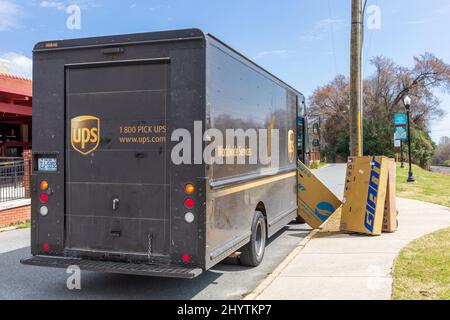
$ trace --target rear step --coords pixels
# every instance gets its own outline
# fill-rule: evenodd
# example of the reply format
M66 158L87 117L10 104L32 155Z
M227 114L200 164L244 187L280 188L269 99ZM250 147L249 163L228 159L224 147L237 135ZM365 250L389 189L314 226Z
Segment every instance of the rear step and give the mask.
M160 265L153 265L130 263L100 261L80 259L37 256L35 256L28 259L24 259L19 262L25 265L30 265L46 267L62 268L66 268L70 266L77 266L82 270L100 272L147 276L177 278L192 279L198 276L202 273L202 269L198 268L188 268Z

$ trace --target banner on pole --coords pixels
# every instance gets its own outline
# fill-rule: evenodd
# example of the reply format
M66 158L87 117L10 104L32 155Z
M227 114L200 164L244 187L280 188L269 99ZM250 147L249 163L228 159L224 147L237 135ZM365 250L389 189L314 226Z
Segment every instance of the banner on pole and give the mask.
M400 141L406 141L407 139L407 128L403 126L399 126L395 127L394 139Z
M395 122L395 126L406 126L407 124L407 118L406 114L395 114L394 117Z
M394 117L395 127L394 140L397 141L406 141L407 139L407 118L406 114L395 114Z

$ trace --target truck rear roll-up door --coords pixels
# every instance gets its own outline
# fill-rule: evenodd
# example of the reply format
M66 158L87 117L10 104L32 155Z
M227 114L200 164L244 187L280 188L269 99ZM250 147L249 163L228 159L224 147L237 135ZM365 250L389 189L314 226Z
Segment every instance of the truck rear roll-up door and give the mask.
M139 64L126 62L117 62L98 65L75 66L66 68L66 127L68 139L66 143L66 249L75 252L97 253L101 255L105 252L115 252L125 255L132 255L134 260L142 260L149 262L169 256L169 239L170 217L168 207L169 202L168 165L170 158L167 154L166 126L168 107L168 78L169 62L159 61L139 61Z

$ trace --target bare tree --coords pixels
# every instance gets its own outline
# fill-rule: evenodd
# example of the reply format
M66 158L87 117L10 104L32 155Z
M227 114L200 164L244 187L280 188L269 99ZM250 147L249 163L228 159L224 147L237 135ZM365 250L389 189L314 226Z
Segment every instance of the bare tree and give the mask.
M433 164L440 165L445 164L450 165L450 138L446 136L441 138L435 154L432 161Z
M407 94L412 98L412 117L413 127L417 130L427 131L431 120L442 117L443 111L440 107L440 102L434 94L435 90L440 89L450 93L450 66L429 52L414 58L414 65L411 69L400 66L390 59L385 57L374 57L371 62L375 69L375 73L364 81L364 117L366 125L370 127L379 143L374 145L381 147L377 151L393 153L393 114L405 112L403 100ZM345 76L339 75L327 85L317 88L309 100L309 105L312 113L321 115L325 120L332 121L332 125L325 122L324 129L325 146L332 146L342 132L349 129L349 116L348 112L349 98L349 81ZM365 150L369 153L373 150Z
M450 137L444 136L445 137L441 137L439 141L439 145L443 145L450 144Z

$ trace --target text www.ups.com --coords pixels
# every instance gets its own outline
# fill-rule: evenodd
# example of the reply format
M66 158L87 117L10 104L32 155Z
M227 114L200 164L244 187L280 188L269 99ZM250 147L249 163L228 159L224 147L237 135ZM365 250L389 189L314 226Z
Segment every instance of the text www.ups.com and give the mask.
M121 137L119 138L119 142L125 144L142 144L161 143L165 143L166 141L166 137L162 136L158 137Z

